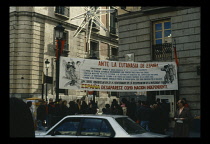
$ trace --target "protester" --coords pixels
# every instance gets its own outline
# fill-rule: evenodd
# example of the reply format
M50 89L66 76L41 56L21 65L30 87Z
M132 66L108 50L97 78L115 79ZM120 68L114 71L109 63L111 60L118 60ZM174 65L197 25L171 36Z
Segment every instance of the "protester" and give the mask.
M76 106L76 113L80 113L79 112L81 108L81 100L79 99L78 98L75 104Z
M97 109L94 102L92 101L90 101L89 105L88 103L88 108L86 110L86 114L96 114L97 113Z
M53 117L55 114L55 105L52 98L49 99L48 110L48 124L47 122L48 130L52 125Z
M33 120L32 115L29 108L28 108L27 104L20 99L13 97L11 98L10 99L10 133L10 137L35 137L34 124Z
M79 114L86 114L87 112L88 106L86 102L85 101L85 100L82 101L81 110L80 108Z
M135 114L136 119L136 123L140 124L140 119L141 119L139 114L141 107L141 102L143 101L139 100L138 100Z
M141 105L142 105L140 109L138 111L137 118L140 122L140 124L146 131L150 131L149 124L150 126L151 114L151 109L148 105L148 102L144 101L142 101Z
M121 106L123 110L123 115L126 115L130 117L132 112L131 111L130 103L126 98L122 98L121 103L122 101L122 105Z
M67 106L67 101L65 100L63 100L61 106L61 116L62 118L68 115L68 110L69 110Z
M167 127L165 128L168 129L169 128L170 114L169 116L170 110L170 103L167 103L166 100L162 99L161 102L162 102L160 106L161 106L164 111L165 111L167 119L166 124Z
M62 117L62 114L61 116L62 112L61 113L62 107L61 109L62 105L62 99L59 99L58 102L55 103L55 112L53 118L53 124L57 123Z
M78 111L77 106L78 106L74 101L70 101L69 103L68 114L71 115L76 115L74 114L78 113Z
M44 125L44 121L46 120L46 108L44 100L40 100L40 102L39 100L40 104L38 108L37 109L37 129L40 130L44 130L45 131L46 130L43 125Z
M112 112L109 104L105 104L106 114L112 114Z
M119 104L115 103L116 104L113 104L112 114L115 115L123 115L123 111Z
M189 135L190 128L190 124L192 120L192 117L190 112L189 109L184 106L185 104L186 103L182 100L180 100L177 102L178 108L176 112L175 111L175 115L174 119L175 121L174 133L174 137L188 137Z
M102 114L106 114L106 108L102 108Z
M187 108L189 108L189 106L187 102L186 98L182 98L181 100L183 100L185 104L183 105Z
M137 119L135 115L136 111L136 108L137 106L134 98L131 98L130 109L130 118L134 121L138 120Z
M117 100L115 99L114 98L111 104L111 109L113 112L114 105L118 104Z
M165 134L166 129L167 125L166 122L167 124L167 116L165 112L159 104L153 104L152 109L151 119L150 124L150 129L151 131L156 133Z

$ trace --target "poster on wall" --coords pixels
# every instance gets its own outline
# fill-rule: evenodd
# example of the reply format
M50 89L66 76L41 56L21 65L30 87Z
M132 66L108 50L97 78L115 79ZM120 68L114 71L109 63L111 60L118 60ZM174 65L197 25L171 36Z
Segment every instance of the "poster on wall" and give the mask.
M86 90L91 91L113 91L117 92L146 91L173 90L178 90L177 71L176 62L128 62L116 61L98 60L77 58L61 57L60 60L60 67L59 88L62 89Z

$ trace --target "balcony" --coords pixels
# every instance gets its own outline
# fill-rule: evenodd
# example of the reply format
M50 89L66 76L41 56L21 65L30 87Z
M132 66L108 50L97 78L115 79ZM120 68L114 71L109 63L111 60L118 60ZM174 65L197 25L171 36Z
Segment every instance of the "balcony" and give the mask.
M172 43L162 43L164 44L160 44L152 45L153 56L153 60L156 61L163 61L172 60Z
M55 15L61 17L62 18L69 19L69 8L68 7L58 6L55 8Z

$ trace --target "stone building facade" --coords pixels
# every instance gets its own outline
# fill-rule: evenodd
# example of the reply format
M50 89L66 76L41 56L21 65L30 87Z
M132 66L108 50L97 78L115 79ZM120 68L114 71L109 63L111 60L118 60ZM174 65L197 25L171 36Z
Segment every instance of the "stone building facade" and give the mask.
M147 62L156 61L160 62L165 61L175 61L173 46L176 46L176 49L179 63L178 68L178 91L164 91L146 92L146 97L151 103L154 102L157 96L166 95L172 95L174 98L173 107L175 110L177 100L181 98L186 98L190 107L193 116L200 115L200 48L200 7L142 7L139 11L122 14L118 16L119 33L119 61L126 61L126 54L134 54L134 58L133 61L138 62ZM120 97L129 96L134 96L135 98L135 93L120 93ZM166 48L169 50L164 52L164 48ZM160 50L162 54L156 52Z
M71 20L70 19L80 14L85 12L84 7L70 7L52 6L50 7L10 7L10 72L10 96L18 97L23 99L33 97L41 97L42 93L42 73L46 74L45 62L47 58L50 63L50 66L47 74L53 78L53 83L47 85L48 87L47 92L48 98L55 98L55 77L56 71L55 52L56 44L54 28L60 23L65 27L65 38L66 42L64 48L63 56L75 58L91 58L92 53L96 53L98 59L105 60L113 59L113 54L117 56L115 51L118 51L118 37L116 32L116 27L113 28L110 25L111 21L116 26L115 22L110 18L112 14L103 15L99 17L109 31L107 32L104 31L95 25L92 31L90 49L87 49L85 38L86 29L82 30L77 37L72 37L78 26L79 26L83 19ZM60 90L60 98L68 100L74 100L83 96L87 96L87 92L83 91L65 90ZM108 103L113 100L107 96L111 95L106 92L101 92L99 97L96 97L96 101L103 101L103 104ZM102 9L107 9L111 7L99 7ZM45 98L46 90L44 86L44 100ZM111 28L115 30L115 31L110 31Z

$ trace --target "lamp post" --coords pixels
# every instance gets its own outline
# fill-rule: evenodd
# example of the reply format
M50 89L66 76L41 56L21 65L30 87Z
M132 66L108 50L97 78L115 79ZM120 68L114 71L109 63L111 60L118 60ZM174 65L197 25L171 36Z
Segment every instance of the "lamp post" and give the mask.
M60 55L61 45L61 41L63 37L64 30L65 28L60 24L58 25L54 28L55 32L55 35L58 45L57 49L56 52L57 50L56 57L57 55L56 60L56 102L58 102L59 96L59 69Z
M48 76L48 69L50 65L50 63L47 58L45 62L46 72L46 76ZM46 101L47 103L47 98L48 92L47 83L45 79L46 85Z

